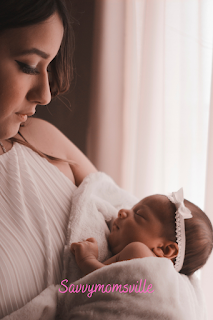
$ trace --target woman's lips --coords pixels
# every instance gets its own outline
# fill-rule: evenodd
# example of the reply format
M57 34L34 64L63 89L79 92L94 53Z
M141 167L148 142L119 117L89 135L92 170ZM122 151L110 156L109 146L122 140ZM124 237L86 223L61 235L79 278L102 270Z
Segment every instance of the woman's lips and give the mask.
M28 110L20 110L20 112L16 112L16 114L21 122L25 122L27 119L29 117L35 114L35 106L34 109Z
M26 121L28 116L26 114L16 113L16 114L19 118L21 122L25 122Z

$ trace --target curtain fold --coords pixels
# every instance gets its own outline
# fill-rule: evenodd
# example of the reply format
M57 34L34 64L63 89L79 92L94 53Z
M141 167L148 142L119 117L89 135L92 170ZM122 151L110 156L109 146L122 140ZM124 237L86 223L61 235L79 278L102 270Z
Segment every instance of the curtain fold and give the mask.
M210 106L209 119L208 142L207 162L206 169L206 182L205 203L205 211L211 219L213 225L213 204L212 200L213 190L213 63L212 64L211 90ZM202 285L205 293L205 297L207 301L209 319L213 319L213 315L212 298L211 288L213 288L213 253L208 262L204 267L201 274ZM211 60L213 61L213 55Z
M111 175L120 186L141 198L151 194L172 192L183 186L185 197L206 211L207 214L213 222L213 213L211 201L213 174L213 131L212 127L213 119L213 98L210 106L212 65L213 13L213 0L96 0L97 6L95 29L93 72L90 119L88 134L88 155L98 169ZM212 277L213 262L209 261L202 274L203 284L207 300L211 298L209 281ZM213 317L211 304L208 300L209 315Z
M94 24L94 39L93 72L89 128L88 133L88 142L87 155L100 171L104 171L114 178L117 183L120 183L121 177L121 172L120 168L122 153L122 135L123 89L123 69L124 25L124 15L125 1L117 0L104 0L102 1L96 0L96 18Z
M141 198L152 193L160 192L161 183L164 172L158 168L163 168L163 160L162 155L164 142L163 137L164 123L163 119L164 97L164 58L165 0L160 1L126 1L126 21L125 25L126 29L125 64L124 93L123 116L123 146L122 179L121 183L123 187Z

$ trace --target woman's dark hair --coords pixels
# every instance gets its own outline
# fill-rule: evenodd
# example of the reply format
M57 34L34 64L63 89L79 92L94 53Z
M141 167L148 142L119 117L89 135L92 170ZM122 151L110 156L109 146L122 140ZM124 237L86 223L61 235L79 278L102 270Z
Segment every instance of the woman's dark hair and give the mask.
M181 273L189 276L199 269L204 266L212 251L213 245L213 230L212 225L209 219L205 213L198 207L189 201L185 199L184 202L185 206L191 211L193 217L189 219L184 220L185 224L186 246L185 250L185 254L183 266L179 273ZM164 228L163 233L167 239L171 241L176 242L175 228L175 215L176 209L173 203L166 199L164 212L159 214L159 218L164 224Z
M8 29L15 28L25 27L41 23L49 18L57 11L63 23L64 31L62 42L57 54L50 64L51 78L50 86L51 96L54 97L67 91L73 78L73 66L74 40L74 35L72 27L72 21L69 12L69 0L0 0L0 33ZM14 138L9 138L10 142L16 142L25 145L43 157L51 160L62 161L67 161L54 157L52 157L41 152L35 148L26 141L22 141Z
M73 69L72 60L74 48L74 38L69 11L67 8L68 1L64 0L0 0L0 32L1 32L7 29L24 27L40 23L46 20L56 12L58 12L62 20L64 29L64 33L61 45L58 53L50 64L51 76L52 79L50 85L51 95L54 97L61 93L65 92L69 89L70 83L73 77Z

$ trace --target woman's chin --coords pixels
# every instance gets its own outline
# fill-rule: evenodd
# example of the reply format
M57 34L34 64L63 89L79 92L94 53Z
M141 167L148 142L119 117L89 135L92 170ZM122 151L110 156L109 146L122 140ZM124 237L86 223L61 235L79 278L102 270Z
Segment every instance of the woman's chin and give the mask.
M1 129L0 132L0 140L6 140L11 138L17 135L17 134L19 130L19 126L18 128L14 130L14 127L13 130L4 130L4 132L1 132Z

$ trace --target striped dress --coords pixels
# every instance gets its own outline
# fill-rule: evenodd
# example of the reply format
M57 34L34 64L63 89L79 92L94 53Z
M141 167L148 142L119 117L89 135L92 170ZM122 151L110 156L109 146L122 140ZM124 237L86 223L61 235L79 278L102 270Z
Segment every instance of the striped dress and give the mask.
M60 283L62 271L63 250L66 238L66 231L71 205L72 195L76 187L60 170L26 146L14 143L12 149L0 156L0 318L5 316L20 308L35 297L49 285Z

